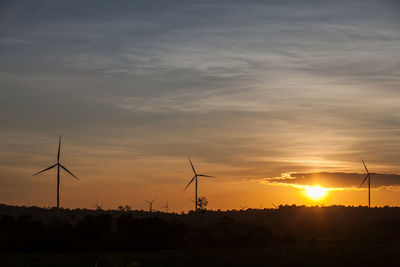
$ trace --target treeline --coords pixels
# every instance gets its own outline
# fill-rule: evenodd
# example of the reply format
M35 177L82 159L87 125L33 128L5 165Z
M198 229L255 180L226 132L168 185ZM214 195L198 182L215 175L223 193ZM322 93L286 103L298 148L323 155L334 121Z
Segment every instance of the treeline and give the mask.
M206 211L198 213L191 212L184 214L122 210L66 210L44 209L32 207L15 207L2 205L0 209L0 251L57 251L61 252L70 251L118 251L211 248L256 247L283 245L309 244L313 245L330 242L341 243L377 243L400 242L400 208L387 207L377 208L333 206L327 207L282 206L277 209L257 209L222 211Z
M156 217L136 218L128 213L115 217L110 214L87 215L81 220L74 224L56 217L48 224L35 220L31 220L28 216L21 216L15 217L7 215L3 215L0 220L0 251L5 252L35 252L40 251L63 252L106 251L152 250L194 248L221 248L244 247L265 246L270 244L272 239L271 232L263 226L238 222L228 217L222 217L213 224L190 223L180 223Z

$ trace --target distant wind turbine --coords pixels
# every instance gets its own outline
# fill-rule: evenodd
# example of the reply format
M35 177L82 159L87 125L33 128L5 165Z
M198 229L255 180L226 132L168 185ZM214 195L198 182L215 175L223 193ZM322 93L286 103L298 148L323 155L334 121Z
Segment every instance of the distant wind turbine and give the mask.
M60 167L63 169L76 179L79 180L76 176L69 171L65 166L61 165L60 160L61 139L61 135L59 138L59 143L57 157L57 163L41 171L34 174L32 175L34 176L51 169L57 166L57 209L59 209L59 197L60 179Z
M101 204L100 206L97 198L96 203L96 204L90 208L95 208L97 210L102 210Z
M360 189L368 177L368 206L370 209L370 184L371 174L375 174L376 173L371 173L369 172L363 159L362 158L362 162L364 166L367 173L367 174L361 184L360 187Z
M198 199L197 195L198 181L198 177L213 177L215 176L211 176L202 174L197 174L189 156L188 157L189 161L191 166L194 173L194 175L193 177L187 185L184 190L185 191L192 182L195 181L195 211L199 210L198 209Z
M245 206L239 205L242 211L243 211L248 208L246 207L248 206Z
M153 201L144 200L149 204L149 211L151 214L152 210L152 204L154 203L155 199L151 200Z
M165 206L161 207L164 208L165 208L165 212L168 213L169 208L168 204L168 200L166 200L166 202Z

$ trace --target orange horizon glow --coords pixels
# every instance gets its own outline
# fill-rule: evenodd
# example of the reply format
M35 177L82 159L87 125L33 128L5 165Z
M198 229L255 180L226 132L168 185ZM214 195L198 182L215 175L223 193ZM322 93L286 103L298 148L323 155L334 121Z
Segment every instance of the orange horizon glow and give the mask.
M145 158L129 159L129 155L124 161L106 160L106 157L96 158L96 165L85 156L83 161L76 161L71 146L66 145L63 149L62 159L82 180L76 181L62 172L61 179L61 207L73 208L92 207L98 199L104 208L116 208L121 205L128 205L135 209L147 210L147 205L144 200L156 198L154 209L160 209L167 199L172 211L181 211L193 210L193 203L188 199L193 199L194 191L190 188L183 192L188 177L193 174L189 163L185 157L166 158L162 157L151 160ZM244 179L245 173L254 177L260 176L255 167L242 168L221 166L220 164L212 163L193 157L194 162L199 172L206 172L217 177L199 180L199 196L205 196L209 201L209 209L220 210L239 209L239 204L252 208L273 208L271 201L278 205L302 205L311 206L316 204L321 205L351 205L358 206L367 204L367 188L335 188L320 184L312 184L274 183L275 179L283 178L290 182L295 172L283 172L280 176L264 183L261 179ZM10 204L44 206L54 206L55 198L56 173L51 171L35 177L30 176L37 170L36 165L44 165L54 159L54 146L49 146L49 152L32 168L21 173L22 179L30 185L28 190L21 190L22 197L5 192L2 196L1 202ZM372 194L372 206L400 205L397 188L374 188ZM373 175L372 182L376 181ZM119 170L115 173L112 169ZM158 169L152 167L157 165ZM78 150L87 153L82 149Z

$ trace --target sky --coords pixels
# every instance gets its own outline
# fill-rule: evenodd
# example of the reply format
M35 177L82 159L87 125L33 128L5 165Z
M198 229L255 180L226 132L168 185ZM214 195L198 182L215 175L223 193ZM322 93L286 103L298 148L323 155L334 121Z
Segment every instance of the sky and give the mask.
M372 205L400 205L400 4L396 1L174 1L0 1L0 203L46 207L56 204L56 170L52 170L37 176L33 174L55 163L59 136L62 135L61 162L81 180L77 181L62 171L61 178L61 206L69 208L90 208L98 202L105 208L115 208L121 205L129 205L136 209L147 209L146 200L156 199L153 208L161 209L167 199L171 209L178 212L193 209L194 187L183 190L193 175L187 158L190 154L197 171L217 178L199 178L199 195L207 198L211 209L238 209L240 205L255 208L277 205L368 205L366 186L359 188L366 173L360 158L364 158L371 173ZM331 188L325 198L316 202L305 195L304 187L314 185Z

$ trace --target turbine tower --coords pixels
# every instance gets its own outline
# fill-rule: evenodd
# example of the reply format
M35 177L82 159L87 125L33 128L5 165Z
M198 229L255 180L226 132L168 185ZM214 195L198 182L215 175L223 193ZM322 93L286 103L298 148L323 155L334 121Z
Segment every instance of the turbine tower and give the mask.
M70 172L67 168L60 163L60 158L61 140L61 135L59 138L59 143L57 157L57 163L45 169L34 174L32 175L34 176L51 169L57 166L57 209L59 209L59 197L60 179L60 167L63 169L76 179L79 180L75 175Z
M154 203L155 199L151 200L153 201L144 200L149 204L149 211L151 214L152 210L152 204Z
M364 166L367 173L367 174L361 184L360 187L360 189L368 177L368 206L370 209L370 202L371 204L370 197L370 182L371 174L375 174L369 172L363 159L362 158L362 162Z
M189 156L188 157L189 161L191 166L194 173L194 175L193 177L187 185L184 190L185 191L192 182L195 181L195 211L199 210L198 209L198 199L197 195L198 181L198 177L213 177L215 176L211 176L202 174L197 174Z

